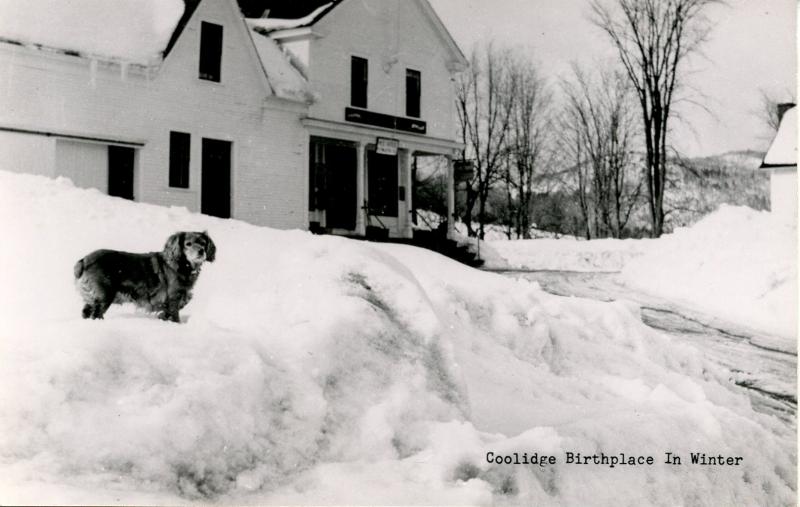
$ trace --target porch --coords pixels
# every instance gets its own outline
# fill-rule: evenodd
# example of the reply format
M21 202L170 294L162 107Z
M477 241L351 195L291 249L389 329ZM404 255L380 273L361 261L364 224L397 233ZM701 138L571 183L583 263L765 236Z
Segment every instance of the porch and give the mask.
M307 118L304 123L310 133L308 194L309 228L314 232L373 239L413 239L416 220L416 211L414 205L416 160L420 157L442 157L447 166L447 222L446 239L454 239L455 191L453 157L460 148L460 144L450 141L385 129Z

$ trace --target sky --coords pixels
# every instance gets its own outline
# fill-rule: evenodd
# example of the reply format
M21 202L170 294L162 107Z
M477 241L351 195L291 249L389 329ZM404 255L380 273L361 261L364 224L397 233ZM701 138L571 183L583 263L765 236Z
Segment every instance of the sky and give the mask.
M682 120L673 124L673 145L685 156L703 156L748 149L765 151L772 137L756 114L761 108L761 89L784 101L796 97L796 0L728 0L727 4L709 8L708 15L713 25L709 40L687 65L687 100L680 102L679 110ZM555 86L562 76L569 77L572 61L589 69L616 64L615 54L606 36L589 21L589 0L429 0L464 52L468 54L476 43L493 40L496 44L517 48L528 53Z

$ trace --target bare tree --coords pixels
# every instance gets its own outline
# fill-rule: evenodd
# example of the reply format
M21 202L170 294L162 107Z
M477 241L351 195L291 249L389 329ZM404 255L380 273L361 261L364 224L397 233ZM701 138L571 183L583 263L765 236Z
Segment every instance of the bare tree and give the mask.
M664 193L666 182L669 121L673 114L672 106L686 57L696 51L701 43L706 40L710 29L710 24L704 13L709 5L722 2L720 0L591 0L595 24L609 36L618 53L627 75L635 90L640 104L646 151L646 176L653 237L662 235L664 222ZM609 7L609 3L614 4L615 8Z
M506 183L511 225L517 238L530 238L532 203L537 181L548 164L548 158L551 153L549 143L552 131L550 121L550 106L553 99L544 79L540 76L535 65L523 55L518 54L513 59L510 69L511 88L514 92L514 97L511 107L511 111L508 160L506 166Z
M474 161L475 173L467 188L464 219L469 235L484 238L484 228L487 218L487 203L491 191L496 182L502 179L502 168L506 154L514 92L512 88L513 84L509 78L509 51L498 51L492 44L476 47L472 54L470 69L461 75L457 83L457 110L462 141L465 146L463 157ZM478 231L474 231L472 225L474 209L477 204Z
M573 67L573 80L561 82L566 102L562 122L562 150L571 155L574 165L580 209L584 222L584 234L588 240L594 237L622 237L632 213L639 203L642 184L642 180L635 148L637 129L630 88L625 77L619 73L607 71L600 72L598 79L593 80L577 67Z

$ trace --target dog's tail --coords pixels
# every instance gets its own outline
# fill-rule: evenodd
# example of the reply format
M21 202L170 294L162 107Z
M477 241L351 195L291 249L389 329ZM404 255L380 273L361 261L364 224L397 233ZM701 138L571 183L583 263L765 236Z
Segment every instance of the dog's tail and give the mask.
M79 259L74 266L73 271L75 278L78 279L81 277L84 271L84 259Z

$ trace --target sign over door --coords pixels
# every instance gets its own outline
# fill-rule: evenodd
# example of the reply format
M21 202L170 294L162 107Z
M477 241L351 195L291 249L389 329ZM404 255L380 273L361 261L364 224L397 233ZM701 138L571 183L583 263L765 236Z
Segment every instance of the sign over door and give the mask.
M377 154L394 156L398 154L397 153L399 146L399 141L395 139L377 137L376 150Z

